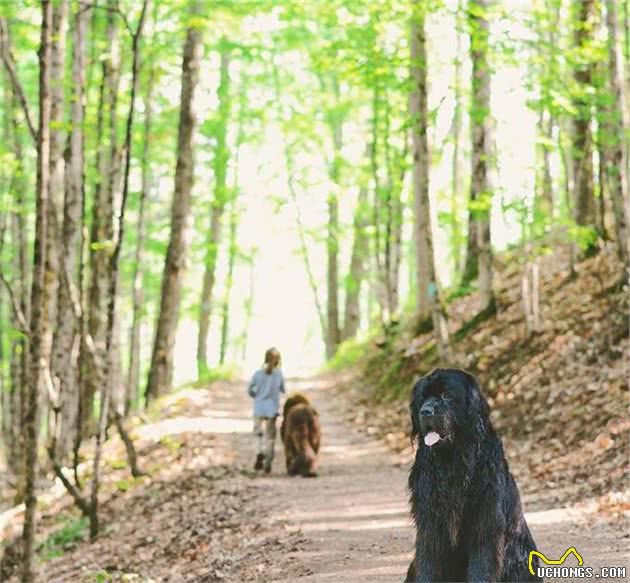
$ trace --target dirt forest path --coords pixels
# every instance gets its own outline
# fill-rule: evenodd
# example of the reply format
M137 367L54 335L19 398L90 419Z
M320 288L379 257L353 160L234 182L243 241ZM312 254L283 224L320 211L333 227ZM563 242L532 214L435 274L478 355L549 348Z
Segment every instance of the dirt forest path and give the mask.
M343 582L381 582L402 580L412 555L414 536L408 513L406 485L408 464L397 461L381 440L361 433L344 418L343 409L349 405L337 393L332 378L290 379L287 383L289 391L298 390L308 395L320 413L323 432L320 475L317 479L289 478L284 471L284 458L281 443L277 444L277 455L271 476L260 475L252 479L267 491L271 510L271 520L300 535L300 544L290 550L288 561L284 549L277 549L284 562L283 572L271 578L276 581ZM625 566L630 576L630 533L626 524L611 523L578 509L547 508L543 500L530 496L523 499L528 521L540 550L550 558L559 558L569 546L575 546L583 556L586 565L593 566L598 574L600 566ZM242 385L217 384L211 392L213 408L221 425L229 424L238 428L227 441L234 450L235 459L249 466L254 460L254 444L251 436L250 403L244 398ZM629 580L598 577L598 581ZM576 565L572 558L567 561L568 566Z
M356 409L333 376L287 380L288 390L306 393L320 413L322 429L321 467L317 479L286 476L283 449L278 439L273 472L268 476L253 471L254 445L250 402L243 382L216 382L208 387L183 389L167 395L134 431L141 462L149 475L130 481L121 444L112 439L105 451L102 502L102 531L93 543L77 529L79 515L60 485L40 500L41 512L38 583L197 583L284 582L385 583L402 581L412 555L414 536L408 513L406 485L410 456L394 455L370 429L348 420ZM629 575L630 528L624 523L578 508L553 508L527 479L527 471L519 481L527 519L540 551L555 560L573 545L581 554L587 567L625 567ZM20 517L10 512L7 539L17 543L8 548L8 563L0 568L0 580L18 583L18 556L9 551L19 547ZM628 577L614 579L592 577L598 581L627 581ZM0 515L0 535L7 515ZM566 565L576 565L571 557ZM573 581L567 578L546 580Z

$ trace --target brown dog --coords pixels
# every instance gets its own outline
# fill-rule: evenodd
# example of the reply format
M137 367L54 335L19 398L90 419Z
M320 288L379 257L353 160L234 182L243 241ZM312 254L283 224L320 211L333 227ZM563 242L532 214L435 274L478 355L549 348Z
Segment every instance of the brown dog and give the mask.
M300 393L293 393L285 402L283 412L283 420L281 426L281 436L285 449L287 473L291 476L300 474L304 477L313 477L317 476L318 451L320 446L321 432L318 413L311 405L307 397Z

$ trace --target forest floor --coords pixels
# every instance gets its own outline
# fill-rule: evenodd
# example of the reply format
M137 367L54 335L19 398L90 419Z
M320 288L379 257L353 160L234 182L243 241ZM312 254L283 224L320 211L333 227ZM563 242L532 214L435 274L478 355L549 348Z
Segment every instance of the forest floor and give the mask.
M133 429L147 476L133 480L128 474L121 445L113 438L105 451L105 482L102 494L102 533L94 543L86 540L86 526L63 493L43 497L39 548L40 582L181 582L284 581L385 582L402 580L411 557L414 537L407 509L406 479L411 450L394 452L366 418L358 422L352 393L339 388L357 381L336 376L289 380L289 389L307 393L320 412L323 430L320 477L312 479L286 477L281 444L270 477L251 471L254 454L250 404L242 383L217 382L208 388L183 389L165 398L148 422ZM533 485L526 460L510 460L521 489L527 518L540 550L551 558L559 558L569 546L576 546L588 567L625 566L630 574L627 552L630 542L627 516L588 500L561 505ZM12 570L16 545L8 545L0 580L18 581ZM14 516L2 533L8 539L19 532L20 516Z

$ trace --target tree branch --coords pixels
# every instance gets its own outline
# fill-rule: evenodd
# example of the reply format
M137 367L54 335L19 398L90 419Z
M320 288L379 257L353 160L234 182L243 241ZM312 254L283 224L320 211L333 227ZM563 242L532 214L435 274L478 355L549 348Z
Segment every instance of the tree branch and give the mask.
M16 73L15 66L15 61L11 51L9 36L9 31L8 24L5 17L0 17L0 55L10 79L14 94L18 100L23 111L31 137L36 144L37 140L37 133L31 117L25 94Z
M6 288L11 302L13 311L19 327L19 331L25 335L30 336L29 328L24 314L21 309L10 283L2 271L0 269L0 279Z
M91 511L90 505L78 489L63 473L63 469L56 458L53 446L51 446L48 450L49 457L51 461L55 475L58 477L68 492L72 497L76 505L80 509L84 516L89 516Z

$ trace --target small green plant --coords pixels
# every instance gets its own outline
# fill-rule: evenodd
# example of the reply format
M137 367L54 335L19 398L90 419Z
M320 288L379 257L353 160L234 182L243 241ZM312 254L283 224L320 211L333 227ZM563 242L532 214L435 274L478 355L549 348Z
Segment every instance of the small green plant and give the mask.
M84 540L87 533L88 525L88 519L82 516L78 518L67 517L63 519L63 526L58 530L50 535L46 540L39 548L39 554L43 561L46 561L56 557L62 556L65 550L76 542Z
M100 570L92 574L91 579L94 583L108 583L114 580L113 576L104 570Z
M181 442L168 435L164 435L159 439L159 443L168 449L171 454L176 454L182 446Z
M119 459L116 459L108 461L108 465L113 469L115 470L119 470L127 468L127 464L126 460Z
M117 481L115 485L116 485L116 489L121 492L126 492L132 487L132 483L128 480L123 478L123 479Z

